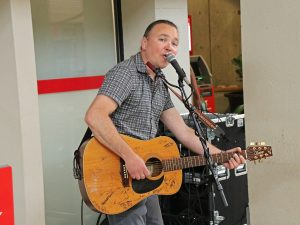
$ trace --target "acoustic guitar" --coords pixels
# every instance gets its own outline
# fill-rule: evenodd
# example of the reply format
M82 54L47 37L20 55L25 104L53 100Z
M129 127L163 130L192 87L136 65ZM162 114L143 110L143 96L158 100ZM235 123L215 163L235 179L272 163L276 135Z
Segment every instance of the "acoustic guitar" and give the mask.
M85 202L92 210L108 214L115 214L123 212L134 206L142 200L152 195L172 195L179 191L182 181L182 169L206 165L206 159L201 155L180 158L179 150L174 140L165 136L158 137L150 140L140 140L124 135L120 135L144 161L151 175L145 179L139 180L132 179L128 173L123 160L93 137L84 143L80 149L80 165L82 177L79 181L79 185L82 197ZM272 156L272 150L270 146L252 145L242 152L245 159L251 160L258 160ZM219 164L227 161L232 157L234 153L221 152L223 153L212 155L213 161Z

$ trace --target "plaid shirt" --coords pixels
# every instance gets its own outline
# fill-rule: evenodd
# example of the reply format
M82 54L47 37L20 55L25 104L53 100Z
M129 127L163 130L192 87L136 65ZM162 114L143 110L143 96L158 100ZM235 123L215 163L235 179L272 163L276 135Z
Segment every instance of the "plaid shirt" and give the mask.
M119 106L111 116L111 118L119 133L125 134L137 138L144 140L150 139L156 136L158 128L158 124L161 113L165 110L174 107L167 89L161 79L152 80L148 74L146 67L142 60L140 52L115 66L107 73L103 84L99 90L98 94L102 94L111 97Z

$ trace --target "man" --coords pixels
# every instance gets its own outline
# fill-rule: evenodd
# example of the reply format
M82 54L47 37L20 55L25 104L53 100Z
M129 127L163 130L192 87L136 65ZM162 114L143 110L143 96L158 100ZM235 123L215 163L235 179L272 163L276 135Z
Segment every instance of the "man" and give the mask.
M137 155L121 137L118 133L122 133L137 138L145 140L154 138L157 132L158 124L160 119L176 137L178 140L188 148L199 154L203 154L203 150L199 140L192 129L186 126L180 115L174 107L167 89L164 85L161 79L156 79L156 75L150 68L146 66L147 61L157 68L165 68L168 64L166 58L166 54L171 53L176 55L179 41L177 28L175 24L166 20L159 20L150 24L146 30L142 39L140 52L130 58L112 68L107 74L105 80L96 97L87 111L85 119L93 134L100 142L109 147L112 151L123 159L129 174L132 178L137 180L144 179L150 174L142 158ZM163 223L157 196L151 196L125 212L115 215L108 216L111 225L151 225L162 225ZM245 162L244 157L236 155L223 165L231 169L236 167L240 164ZM211 154L219 153L220 149L208 144ZM241 151L239 147L230 151Z

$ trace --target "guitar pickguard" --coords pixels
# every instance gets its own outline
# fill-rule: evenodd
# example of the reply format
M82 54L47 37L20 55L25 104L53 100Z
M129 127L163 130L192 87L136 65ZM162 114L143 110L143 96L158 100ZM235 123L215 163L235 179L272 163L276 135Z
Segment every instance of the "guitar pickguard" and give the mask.
M135 192L139 194L147 193L148 192L153 190L161 185L164 179L164 176L163 176L157 180L150 180L146 178L141 180L132 180L132 187Z

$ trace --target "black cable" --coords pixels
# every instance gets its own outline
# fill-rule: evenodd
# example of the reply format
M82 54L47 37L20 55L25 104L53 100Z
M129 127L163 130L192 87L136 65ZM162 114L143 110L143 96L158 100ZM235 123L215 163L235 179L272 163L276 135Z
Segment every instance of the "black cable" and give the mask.
M81 199L81 225L83 225L83 199Z
M98 218L96 224L96 225L100 225L100 221L102 213L99 213Z

